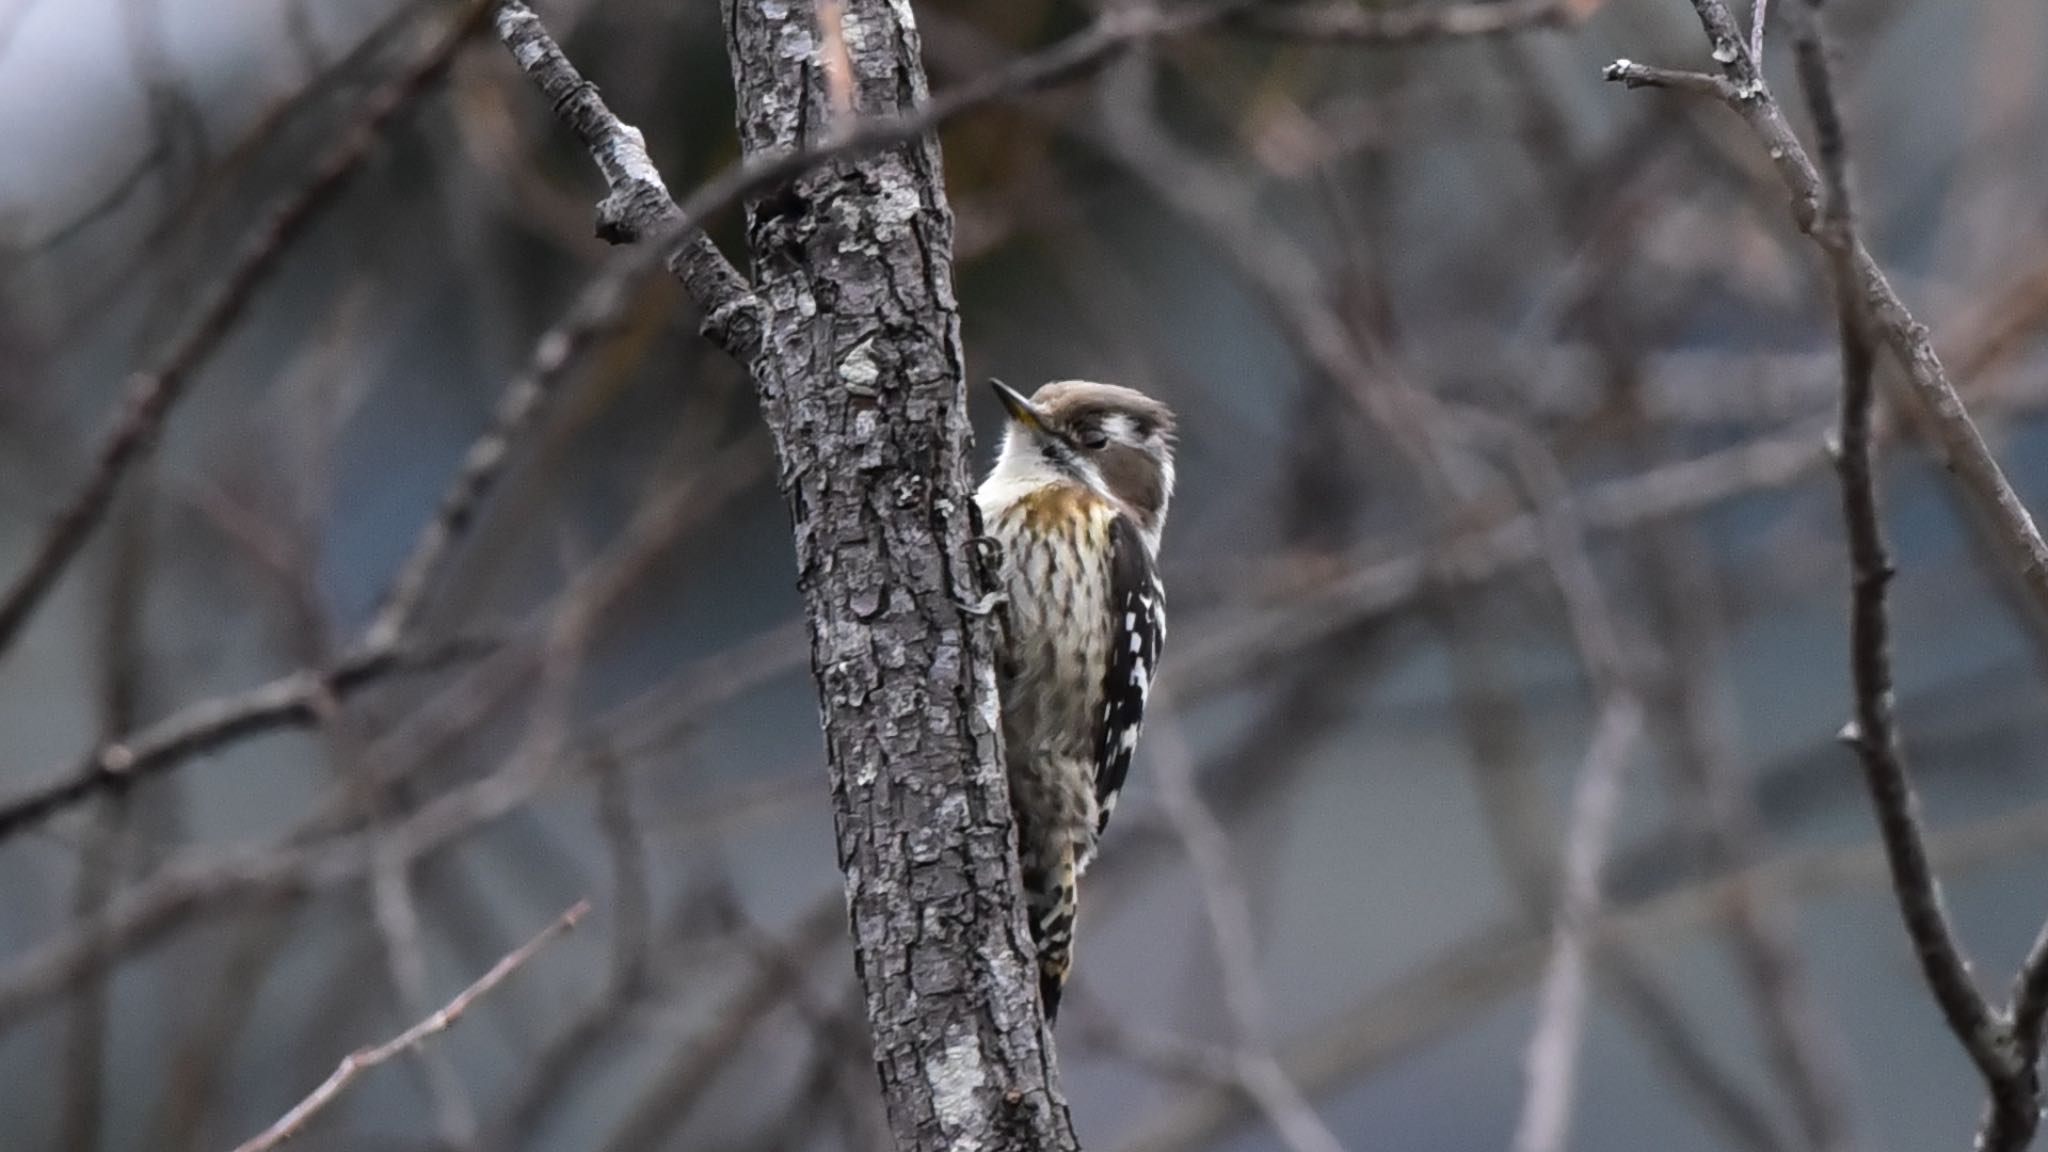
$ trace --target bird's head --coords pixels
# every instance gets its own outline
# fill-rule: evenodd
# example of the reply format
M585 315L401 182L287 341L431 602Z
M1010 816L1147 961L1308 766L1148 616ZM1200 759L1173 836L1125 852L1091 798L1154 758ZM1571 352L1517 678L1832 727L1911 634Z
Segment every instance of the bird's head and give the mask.
M1008 414L1004 443L992 479L1066 478L1086 485L1122 506L1155 548L1174 488L1174 415L1165 405L1131 388L1087 381L1069 380L1046 383L1028 398L998 381L990 381Z

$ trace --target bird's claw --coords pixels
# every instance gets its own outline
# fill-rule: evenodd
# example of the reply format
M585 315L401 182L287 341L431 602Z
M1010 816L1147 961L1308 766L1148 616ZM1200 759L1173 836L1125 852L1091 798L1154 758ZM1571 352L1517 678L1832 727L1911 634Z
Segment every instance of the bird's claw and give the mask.
M968 543L969 547L977 552L981 559L999 569L1004 558L1004 548L1001 540L994 536L985 534L971 537Z
M984 618L991 615L1008 602L1008 598L1000 592L990 592L974 602L968 602L955 599L955 604L964 612L972 616Z

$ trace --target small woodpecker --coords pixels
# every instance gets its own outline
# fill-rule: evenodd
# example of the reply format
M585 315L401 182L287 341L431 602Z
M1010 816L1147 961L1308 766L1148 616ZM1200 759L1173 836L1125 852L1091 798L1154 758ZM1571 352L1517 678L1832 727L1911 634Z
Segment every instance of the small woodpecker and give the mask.
M986 531L1002 550L1000 589L1006 606L998 662L1007 774L1018 831L1019 857L1046 1021L1054 1022L1072 959L1079 884L1128 774L1166 631L1165 603L1156 556L1174 484L1174 416L1166 406L1128 387L1074 380L1048 383L1030 397L992 381L1008 417L1000 455L976 496Z

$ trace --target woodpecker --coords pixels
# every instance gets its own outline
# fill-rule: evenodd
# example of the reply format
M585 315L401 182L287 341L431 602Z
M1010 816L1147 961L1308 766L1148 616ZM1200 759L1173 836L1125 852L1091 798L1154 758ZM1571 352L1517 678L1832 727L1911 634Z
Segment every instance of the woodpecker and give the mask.
M1128 774L1166 631L1164 595L1157 568L1157 552L1174 484L1174 414L1144 393L1115 385L1073 380L1044 384L1031 398L992 380L1008 418L1000 454L976 496L986 533L1000 549L1004 619L998 663L1007 774L1018 831L1019 859L1046 1020L1055 1021L1072 956L1079 884Z

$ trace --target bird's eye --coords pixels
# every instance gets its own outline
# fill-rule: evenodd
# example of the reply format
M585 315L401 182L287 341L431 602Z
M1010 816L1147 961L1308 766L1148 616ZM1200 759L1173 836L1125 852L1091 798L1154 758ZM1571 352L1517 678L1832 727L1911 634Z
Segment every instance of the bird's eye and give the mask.
M1083 448L1090 450L1099 450L1106 447L1109 442L1109 437L1100 427L1082 428L1077 434L1076 438Z

